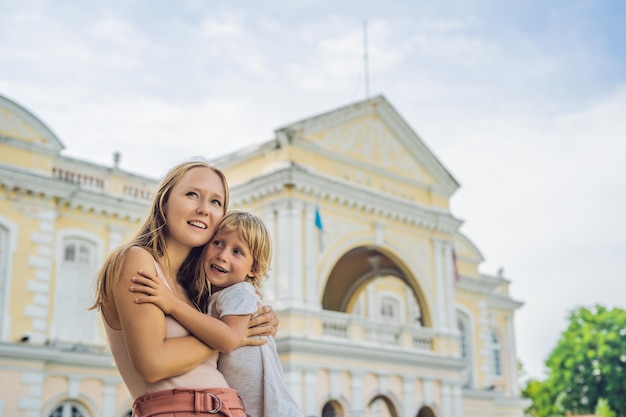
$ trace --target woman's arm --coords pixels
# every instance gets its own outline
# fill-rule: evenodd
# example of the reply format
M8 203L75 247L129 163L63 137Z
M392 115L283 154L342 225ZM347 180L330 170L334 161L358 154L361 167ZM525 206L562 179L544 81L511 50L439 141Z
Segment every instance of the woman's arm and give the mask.
M137 275L132 278L132 284L129 289L134 295L134 302L138 304L151 304L159 308L166 314L171 315L189 331L206 344L221 352L229 352L236 348L245 344L255 345L267 343L263 339L262 343L242 343L248 326L250 315L242 316L230 316L238 319L226 322L213 317L198 310L186 302L178 298L166 287L161 279L143 269L138 271Z
M112 299L119 322L120 327L124 334L131 361L136 370L149 384L167 378L183 374L193 369L208 358L213 352L208 346L194 337L166 338L165 315L160 309L151 304L138 304L134 302L133 294L128 291L132 277L138 269L154 269L154 262L151 256L142 248L134 247L129 249L119 277L115 277L115 282L112 289Z

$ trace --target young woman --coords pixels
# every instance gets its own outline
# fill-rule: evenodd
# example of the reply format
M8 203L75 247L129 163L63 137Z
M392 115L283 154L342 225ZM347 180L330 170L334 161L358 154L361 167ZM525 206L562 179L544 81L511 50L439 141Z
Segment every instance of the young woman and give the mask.
M206 275L212 286L212 293L209 304L209 312L214 317L218 317L230 327L222 339L231 341L230 347L234 348L245 331L249 318L256 312L259 299L257 293L269 271L272 250L270 236L262 220L251 213L240 211L229 211L216 227L214 236L206 247L203 261ZM245 401L246 413L252 417L304 417L300 407L291 396L285 383L282 368L273 338L268 337L265 345L256 347L244 346L220 355L218 367L231 387L236 389ZM153 303L175 318L193 333L203 340L207 340L210 336L207 331L211 325L211 317L201 314L173 296L158 278L148 274L133 278L134 285L129 289L138 294L135 303Z
M147 417L163 413L181 416L199 416L203 415L245 417L242 401L217 369L218 350L224 349L224 342L221 338L228 326L216 318L211 323L207 345L192 335L175 320L153 304L136 304L132 293L128 291L133 276L139 271L148 271L163 280L177 298L201 311L206 312L209 292L200 257L204 246L212 236L216 225L226 212L229 197L227 182L222 172L202 161L191 161L177 165L168 172L157 190L148 218L134 239L114 251L107 259L97 277L95 308L100 310L112 354L119 371L134 400L133 417ZM252 334L266 334L275 330L275 314L271 311L250 324L266 323L248 332ZM247 339L241 343L258 344L257 339Z

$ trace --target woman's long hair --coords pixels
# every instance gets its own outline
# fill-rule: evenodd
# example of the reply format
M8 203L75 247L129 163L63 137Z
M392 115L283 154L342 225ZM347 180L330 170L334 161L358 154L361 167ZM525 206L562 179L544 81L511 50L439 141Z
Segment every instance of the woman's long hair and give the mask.
M225 191L225 198L223 206L224 214L228 208L229 198L229 191L227 181L222 171L212 166L204 160L195 160L182 163L172 168L165 176L161 182L154 197L148 217L135 236L130 242L115 249L107 258L97 275L95 284L96 298L90 309L100 309L107 301L107 294L119 276L128 251L131 247L136 246L144 248L156 259L162 259L165 267L169 269L169 262L166 251L165 238L166 226L165 207L172 189L189 170L196 168L206 168L212 170L221 178ZM188 296L200 310L205 311L209 294L209 286L203 270L201 257L203 246L192 249L180 268L177 279L183 286Z

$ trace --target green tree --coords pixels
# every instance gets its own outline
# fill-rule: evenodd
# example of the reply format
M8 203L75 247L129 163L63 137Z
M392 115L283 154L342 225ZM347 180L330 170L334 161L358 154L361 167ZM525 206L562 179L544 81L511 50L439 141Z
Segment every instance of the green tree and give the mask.
M610 309L598 305L591 308L580 307L570 314L568 328L563 332L557 345L548 357L546 364L548 371L547 377L544 381L530 380L523 391L523 395L534 401L527 411L529 415L541 417L564 416L568 411L574 414L590 414L596 411L596 407L600 406L602 412L613 411L619 416L626 417L626 380L624 376L626 364L626 311L618 308Z
M595 409L594 414L601 417L615 417L616 415L615 413L610 407L607 400L603 398L600 398L597 404Z

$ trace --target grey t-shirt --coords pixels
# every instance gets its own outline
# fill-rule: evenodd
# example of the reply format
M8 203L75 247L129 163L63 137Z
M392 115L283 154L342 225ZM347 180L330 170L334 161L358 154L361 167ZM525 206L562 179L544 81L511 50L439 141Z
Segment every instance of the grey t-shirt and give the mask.
M246 413L249 417L304 417L300 407L291 396L284 381L283 371L273 337L267 336L267 343L261 346L246 346L238 348L229 353L221 353L218 362L218 368L223 374L230 387L236 389L244 402ZM242 282L223 289L211 296L209 308L213 316L219 318L229 315L244 315L253 314L257 311L260 298L256 292L253 285L247 282Z

